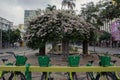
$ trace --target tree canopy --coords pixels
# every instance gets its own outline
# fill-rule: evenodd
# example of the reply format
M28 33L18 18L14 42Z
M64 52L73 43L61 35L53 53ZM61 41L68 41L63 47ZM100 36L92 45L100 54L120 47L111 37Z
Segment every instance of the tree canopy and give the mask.
M67 11L63 10L58 10L60 11L54 10L56 11L48 12L44 13L44 14L38 17L33 20L30 21L29 25L30 25L27 30L27 44L30 48L37 49L41 47L48 41L53 41L58 40L56 41L69 40L67 41L71 40L75 40L79 39L83 40L85 39L89 39L90 33L91 28L95 29L94 28L93 26L82 19L77 15L76 14L68 13Z
M17 42L20 41L21 37L20 35L20 31L18 29L14 30L10 30L12 29L8 30L1 30L2 32L2 41L3 47L7 47L9 46L4 44L10 44L8 45L15 43L13 42Z
M101 6L100 5L96 5L92 2L88 2L90 3L84 4L82 5L81 12L81 16L88 22L94 25L95 26L97 26L95 27L99 29L99 26L103 25L103 19L102 19L100 14L101 10L100 11Z

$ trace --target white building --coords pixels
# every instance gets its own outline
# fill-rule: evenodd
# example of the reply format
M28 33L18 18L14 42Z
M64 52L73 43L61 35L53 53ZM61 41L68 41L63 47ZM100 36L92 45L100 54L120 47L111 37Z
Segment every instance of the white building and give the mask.
M0 17L0 29L4 30L8 30L12 28L13 26L13 22L10 21L4 18Z
M6 30L6 31L12 28L13 26L13 22L10 21L4 18L0 17L0 44L0 48L2 48L2 35L5 35L1 33L3 32L1 30Z

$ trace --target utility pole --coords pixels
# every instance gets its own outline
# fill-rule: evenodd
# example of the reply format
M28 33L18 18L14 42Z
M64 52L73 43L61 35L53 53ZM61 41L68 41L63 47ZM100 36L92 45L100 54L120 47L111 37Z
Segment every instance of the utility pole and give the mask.
M2 25L0 25L0 48L2 48Z

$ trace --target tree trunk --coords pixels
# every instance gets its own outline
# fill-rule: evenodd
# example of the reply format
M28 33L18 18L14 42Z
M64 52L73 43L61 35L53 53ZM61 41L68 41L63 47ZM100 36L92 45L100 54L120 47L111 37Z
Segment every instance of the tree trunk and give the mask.
M69 53L69 41L66 40L62 40L62 53L66 56L64 57L68 57Z
M52 55L55 51L56 53L55 48L57 43L56 42L52 42Z
M83 53L84 55L88 55L88 42L89 41L85 40L83 42Z
M39 55L45 55L45 44L40 48L39 49Z

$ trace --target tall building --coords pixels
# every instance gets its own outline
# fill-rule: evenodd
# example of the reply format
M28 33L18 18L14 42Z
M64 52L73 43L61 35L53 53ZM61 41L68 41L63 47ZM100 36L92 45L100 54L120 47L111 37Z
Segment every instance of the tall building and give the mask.
M37 14L38 16L38 12L40 11L36 10L25 10L24 13L24 22L25 30L27 28L29 21L35 17Z
M4 18L0 17L0 48L2 48L2 35L5 35L3 34L2 34L2 30L6 30L6 31L12 28L13 26L13 22L10 21Z

